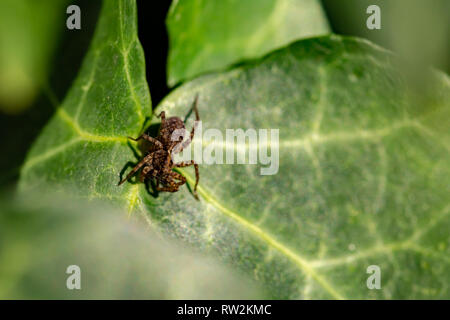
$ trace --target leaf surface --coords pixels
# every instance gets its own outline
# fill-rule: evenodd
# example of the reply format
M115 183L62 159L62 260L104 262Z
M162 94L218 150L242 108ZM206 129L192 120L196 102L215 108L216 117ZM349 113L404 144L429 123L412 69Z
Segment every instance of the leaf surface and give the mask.
M325 34L329 32L328 24L319 0L250 0L242 1L230 0L216 1L194 0L173 1L168 14L167 23L169 37L168 82L170 86L202 73L219 70L246 59L259 57L290 42L303 38Z
M265 285L272 298L362 298L448 298L449 239L448 232L450 226L448 184L450 177L448 120L450 113L449 80L446 75L436 72L431 75L429 97L419 104L408 91L407 82L397 70L395 60L390 53L362 40L332 36L299 41L260 60L224 73L204 76L183 85L168 96L158 107L156 112L164 110L170 115L185 115L198 92L203 134L207 128L219 129L225 139L226 129L279 129L279 172L274 175L260 175L262 165L214 164L200 166L200 202L195 201L187 189L175 194L161 194L156 203L153 199L148 201L149 212L167 232L213 252L234 264ZM381 290L369 290L366 284L368 277L367 268L373 264L381 268ZM201 142L205 148L211 143L222 147L224 162L231 142L208 141ZM192 187L194 181L193 169L182 170ZM239 144L236 153L250 152L249 145Z

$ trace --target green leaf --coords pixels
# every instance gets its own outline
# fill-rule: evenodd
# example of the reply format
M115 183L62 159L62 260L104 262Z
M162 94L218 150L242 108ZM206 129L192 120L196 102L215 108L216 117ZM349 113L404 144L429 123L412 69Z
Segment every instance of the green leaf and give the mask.
M104 2L95 35L80 72L64 101L33 146L22 169L21 188L33 188L35 183L39 184L44 177L46 181L62 186L67 185L74 186L83 195L90 197L105 196L120 203L127 202L132 210L135 204L138 186L127 185L123 188L116 187L119 180L118 173L127 161L134 160L133 153L128 144L127 135L137 135L142 129L146 116L151 115L151 103L145 76L145 65L143 51L137 37L136 16L136 6L134 1L123 0L119 1L108 0Z
M50 194L44 195L37 192L30 196L6 199L2 196L0 204L0 298L5 299L229 299L239 297L243 299L252 299L261 298L253 284L211 258L205 258L175 241L167 241L143 225L128 219L121 211L99 202L89 204L76 202L65 196ZM68 290L65 283L74 272L66 273L67 268L71 265L79 266L81 273L80 280L81 290Z
M244 270L250 276L262 283L273 298L397 298L450 298L448 273L450 246L448 231L450 227L448 187L450 171L448 119L450 115L449 77L438 72L431 75L429 97L415 104L408 92L405 79L398 72L391 54L363 40L333 36L300 41L261 60L224 73L203 76L180 87L163 100L155 112L165 110L169 116L186 114L195 96L199 94L199 111L204 132L207 128L218 128L225 138L225 129L279 129L279 173L272 175L260 176L260 165L204 165L200 166L199 203L186 189L175 194L161 194L157 200L147 200L151 217L167 232L212 252ZM381 267L381 290L369 290L366 285L370 264ZM193 168L182 170L192 187L194 181ZM224 151L231 147L215 142ZM249 152L241 144L238 152Z
M184 0L173 2L167 18L167 24L169 35L168 82L171 87L184 80L202 73L219 70L246 59L259 57L290 42L303 38L325 34L329 32L328 22L318 0L250 0L242 1L230 0L216 1Z

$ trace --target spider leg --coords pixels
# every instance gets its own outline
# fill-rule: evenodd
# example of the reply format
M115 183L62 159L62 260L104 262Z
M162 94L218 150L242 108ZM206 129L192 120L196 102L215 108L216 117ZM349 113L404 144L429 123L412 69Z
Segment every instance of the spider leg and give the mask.
M194 196L198 199L197 191L197 187L199 182L199 171L198 164L195 164L194 162L195 173L196 177L196 181L193 192Z
M163 183L163 187L159 187L159 183L157 184L156 189L157 191L174 192L178 191L180 186L186 183L186 178L177 172L171 171L168 173L168 177L166 176L165 180ZM180 180L179 182L176 182L175 179Z
M150 165L146 165L148 166L144 166L140 174L139 180L141 181L139 182L144 182L147 177L148 172L152 169L152 166Z
M183 162L176 164L175 163L175 167L185 167L189 166L194 165L195 170L196 180L193 192L193 193L197 200L198 199L197 190L196 192L199 181L199 169L198 164L196 164L192 159L191 161Z
M197 123L194 123L194 127L192 129L190 133L190 136L187 140L182 143L180 147L176 149L176 153L182 152L184 149L185 148L191 143L195 133L195 129L197 125Z
M177 182L176 185L180 186L186 183L186 178L184 176L177 172L172 171L171 173L170 171L170 175L175 179L179 180L181 182Z
M143 139L154 144L155 145L160 149L164 148L163 147L162 143L156 139L144 133L143 134L139 136L139 137L135 139L136 138L128 137L128 138L134 141L138 141L142 139Z
M172 179L169 183L168 187L167 185L163 187L157 187L156 189L157 191L168 192L174 192L178 191L179 187L179 185L175 183L176 182Z
M159 115L155 116L158 118L162 118L162 120L165 120L165 111L162 111Z
M172 186L168 187L158 187L155 189L159 192L174 192L178 191L178 187L175 187Z
M120 181L118 185L120 186L122 184L126 181L130 179L139 169L147 163L151 162L153 157L153 153L150 153L150 154L144 157L132 170L124 179Z
M180 168L190 166L195 164L194 160L189 160L191 161L186 161L180 162L175 164L175 167L179 167Z
M165 167L169 167L170 165L171 160L172 162L172 150L174 149L175 145L171 145L167 150L167 153L165 161Z
M196 120L194 123L194 125L190 133L190 137L186 141L181 144L180 148L177 149L177 153L180 152L182 152L184 148L188 146L191 142L195 134L195 130L197 125L197 122L201 120L200 119L197 106L198 102L198 94L197 94L193 103L193 105L191 109L188 113L188 115L194 110L196 116ZM186 121L187 119L187 115L185 120Z
M164 127L165 121L165 111L162 111L158 116L157 114L157 118L161 118L161 122L160 126L161 128Z

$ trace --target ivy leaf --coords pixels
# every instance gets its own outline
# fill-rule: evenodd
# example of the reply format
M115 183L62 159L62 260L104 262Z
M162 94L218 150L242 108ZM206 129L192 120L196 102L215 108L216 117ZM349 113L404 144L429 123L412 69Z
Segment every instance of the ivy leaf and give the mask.
M242 269L265 286L272 298L339 298L449 298L449 213L448 183L450 176L448 119L450 115L449 78L436 72L431 75L429 96L424 104L415 103L408 92L407 82L397 70L395 62L391 54L364 40L332 36L299 41L260 60L223 73L204 76L179 87L160 103L156 112L165 110L169 116L186 114L195 96L199 94L199 108L203 132L209 128L219 129L225 139L226 129L279 129L279 172L273 175L260 175L261 165L216 164L200 166L199 203L186 189L175 194L161 194L159 198L146 200L152 219L170 234L210 251ZM377 265L381 271L381 290L369 290L366 284L368 278L367 267ZM223 150L224 162L231 143L204 141L203 146L214 144ZM194 182L193 168L187 168L183 171L192 187ZM250 151L240 143L237 153Z
M203 73L222 69L245 59L260 57L265 54L298 39L325 34L329 32L329 27L319 0L257 0L237 1L233 0L211 1L183 0L173 2L167 17L167 25L169 36L168 83L171 87L184 80Z
M151 115L151 103L145 75L145 64L143 51L137 37L136 6L134 1L122 0L118 1L108 0L104 3L94 38L78 76L64 101L33 146L22 169L20 189L33 188L44 180L53 184L63 186L68 185L77 189L81 195L92 197L105 196L119 203L127 203L131 212L136 204L138 185L128 185L123 188L116 187L119 180L118 173L128 161L135 160L126 135L137 135L142 129L147 115Z

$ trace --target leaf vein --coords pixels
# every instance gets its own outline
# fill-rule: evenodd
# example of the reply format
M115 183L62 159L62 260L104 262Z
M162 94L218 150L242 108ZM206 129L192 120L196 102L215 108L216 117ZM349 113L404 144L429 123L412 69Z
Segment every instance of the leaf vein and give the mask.
M198 191L204 198L207 201L222 213L231 218L240 225L250 231L255 235L262 240L270 247L272 247L295 263L306 275L312 277L318 283L333 297L337 299L345 299L326 279L313 268L309 261L280 242L267 232L244 218L240 216L236 213L220 204L214 197L205 190L202 186L198 185ZM194 179L183 170L181 170L190 184L194 183Z

